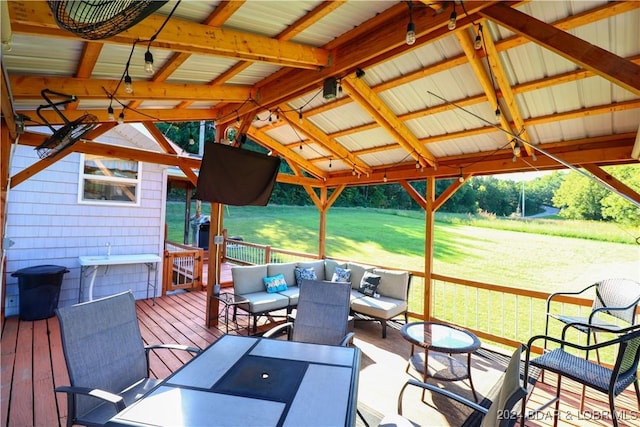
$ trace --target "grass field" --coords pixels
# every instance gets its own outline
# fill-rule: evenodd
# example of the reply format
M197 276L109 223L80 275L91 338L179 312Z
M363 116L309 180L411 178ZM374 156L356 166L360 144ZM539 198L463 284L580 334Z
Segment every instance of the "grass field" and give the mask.
M540 219L523 221L473 217L462 215L436 214L434 272L439 274L508 286L545 291L579 289L596 280L607 277L627 277L640 281L640 247L634 241L640 234L640 228L623 227L613 224ZM331 208L327 216L327 256L420 271L424 268L424 213L418 212L348 208ZM230 236L242 236L245 241L266 244L279 248L317 254L318 244L319 212L313 207L295 207L269 206L265 207L225 207L224 225ZM184 203L170 202L167 207L167 221L169 225L169 240L183 241ZM208 204L203 203L204 214L208 214Z

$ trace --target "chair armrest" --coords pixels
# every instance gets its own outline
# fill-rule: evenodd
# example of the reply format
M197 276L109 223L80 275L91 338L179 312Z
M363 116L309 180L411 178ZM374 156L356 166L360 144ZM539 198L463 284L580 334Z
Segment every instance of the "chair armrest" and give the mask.
M429 384L413 379L409 379L402 388L398 400L398 413L402 416L402 397L405 390L408 385L415 386L429 391L433 393L439 394L456 401L460 403L484 414L488 413L488 409L482 406L459 395L433 385Z
M292 337L291 336L291 329L293 328L293 324L292 322L288 322L280 325L276 326L263 334L262 337L265 338L272 338L276 336L286 330L288 338Z
M54 389L55 392L63 392L69 394L80 394L95 397L110 403L114 405L117 411L119 412L125 409L126 405L123 398L118 395L104 390L92 388L85 387L69 386L61 386Z
M355 334L354 332L349 332L341 341L339 345L345 347L351 347L353 343L353 341Z
M596 286L596 284L594 283L579 291L574 291L572 292L568 291L556 292L549 295L547 299L547 313L549 313L550 305L553 299L556 297L560 296L579 295L585 292L591 288Z
M527 345L529 349L527 353L527 363L532 343L539 340L550 341L560 345L562 347L566 346L572 348L583 351L588 351L597 349L621 342L625 340L625 334L632 332L640 331L640 324L633 325L627 328L619 329L606 327L584 323L569 323L563 329L562 334L562 338L546 335L537 335L530 338ZM577 326L583 327L590 330L594 330L600 332L607 332L617 335L616 338L603 342L587 345L582 345L566 340L565 335L567 330Z
M155 344L153 345L145 346L145 349L148 353L150 350L161 349L171 349L191 352L192 353L199 354L202 350L196 347L176 344Z

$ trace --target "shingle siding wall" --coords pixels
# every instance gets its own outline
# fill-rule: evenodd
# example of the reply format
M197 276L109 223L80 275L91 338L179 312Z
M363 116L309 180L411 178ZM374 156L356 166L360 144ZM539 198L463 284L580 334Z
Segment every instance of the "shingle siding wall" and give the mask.
M7 252L6 289L6 315L18 314L19 298L18 280L10 275L20 269L37 265L49 264L65 266L70 270L64 277L60 295L59 306L69 305L77 302L80 282L80 269L78 257L85 255L106 255L108 242L111 246L111 255L151 253L161 255L163 242L165 193L164 188L164 176L162 167L146 163L142 165L141 197L139 206L103 206L78 203L79 171L80 154L71 154L11 189L8 197L7 228L6 236L15 243ZM104 266L100 268L95 281L94 298L129 289L133 290L137 298L146 298L147 269L145 265L110 266L106 275ZM12 176L38 160L33 148L19 146L12 160ZM160 266L157 283L160 289L162 279Z

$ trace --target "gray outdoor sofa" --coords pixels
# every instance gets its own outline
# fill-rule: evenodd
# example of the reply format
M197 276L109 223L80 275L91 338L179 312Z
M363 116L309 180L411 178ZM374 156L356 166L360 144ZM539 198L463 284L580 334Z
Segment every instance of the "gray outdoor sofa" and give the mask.
M348 262L338 262L334 260L318 260L307 262L275 263L246 266L236 266L231 269L235 295L247 299L236 306L248 313L253 319L253 330L256 331L256 321L259 316L282 310L289 312L297 305L299 290L297 285L296 268L303 269L308 273L311 268L315 274L315 280L332 281L337 267L342 274L346 270L350 270L350 281L352 285L350 301L351 313L364 315L355 318L380 321L382 328L382 338L386 337L386 322L402 314L407 321L407 303L411 274L407 271L382 269L372 266ZM268 292L264 282L264 277L273 277L281 273L286 283L286 290ZM362 279L366 276L368 281L370 276L379 277L379 282L374 296L368 296L361 292Z

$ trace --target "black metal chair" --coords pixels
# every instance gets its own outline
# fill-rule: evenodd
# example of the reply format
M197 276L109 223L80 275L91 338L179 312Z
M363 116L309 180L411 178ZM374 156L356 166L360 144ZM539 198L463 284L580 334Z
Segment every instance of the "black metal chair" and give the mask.
M483 414L481 427L512 427L518 419L518 413L512 409L527 395L527 388L523 378L527 378L526 374L521 377L522 353L525 347L521 344L513 354L506 370L500 381L502 381L500 392L488 409L468 399L434 385L425 383L414 379L409 379L401 389L398 399L398 414L385 416L378 427L412 427L416 425L402 415L402 401L404 392L408 386L414 386L450 398Z
M54 391L67 393L68 406L67 427L77 424L92 426L102 426L112 417L139 398L163 380L153 378L149 378L149 351L153 349L166 348L199 353L199 348L181 345L165 344L144 346L138 322L133 294L130 291L72 306L58 308L57 315L60 325L63 350L71 386L56 387Z
M574 323L564 326L561 339L546 335L536 335L529 340L525 366L525 377L530 366L553 372L558 375L556 397L533 412L546 408L555 402L554 421L554 427L558 421L562 377L567 377L585 386L607 394L614 427L619 425L615 405L615 398L634 383L639 409L640 407L640 386L638 380L638 365L640 357L640 325L634 325L627 328L609 328L582 323ZM580 345L566 340L566 332L572 328L581 328L592 331L586 333L597 332L615 334L613 338L601 343L586 345ZM615 364L611 368L588 360L588 352L606 348L617 349ZM536 341L557 343L559 347L544 353L540 356L531 359L530 350ZM523 416L525 416L526 401L522 409ZM584 351L584 358L580 355Z

